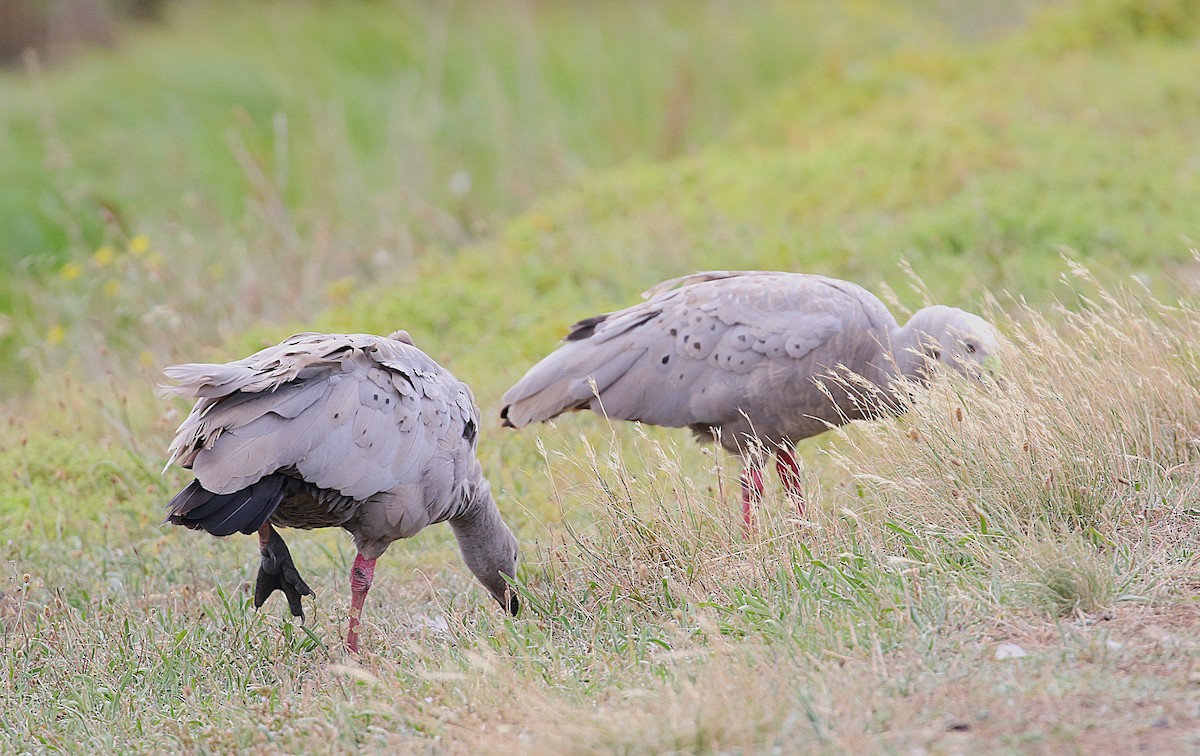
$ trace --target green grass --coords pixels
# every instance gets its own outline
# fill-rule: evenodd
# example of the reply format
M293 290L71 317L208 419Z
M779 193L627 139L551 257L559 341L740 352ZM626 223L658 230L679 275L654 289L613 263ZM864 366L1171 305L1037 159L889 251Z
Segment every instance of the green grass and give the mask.
M325 3L179 5L169 24L44 73L0 79L2 132L20 149L0 153L0 218L0 258L16 262L10 299L0 432L0 750L744 752L1183 750L1197 747L1196 519L1200 510L1200 359L1194 344L1200 97L1190 77L1200 25L1194 3L1103 1L994 18L975 6L852 2L835 13L783 3L726 5ZM342 652L352 546L342 532L291 533L292 554L316 593L306 627L291 623L277 599L256 614L247 591L257 554L251 539L219 539L159 526L164 500L190 477L178 469L159 477L167 439L187 407L152 395L160 366L181 359L229 359L302 328L386 332L399 327L472 386L485 415L480 458L521 543L522 617L502 617L462 565L448 529L438 526L388 550L367 603L361 659ZM674 432L576 416L515 434L497 427L498 396L578 318L631 303L653 282L699 268L798 269L846 277L895 298L897 314L927 298L989 311L1014 343L1001 393L946 381L917 398L905 419L852 428L803 445L806 517L771 482L754 536L740 532L736 463ZM447 183L459 169L471 172L471 191L456 197ZM1074 275L1069 260L1084 261L1100 281ZM1028 655L996 658L1004 642Z
M0 264L19 273L0 284L0 309L17 314L3 343L6 355L42 342L56 325L76 348L95 347L86 313L115 306L139 315L163 302L190 313L206 308L220 320L310 316L348 283L372 280L436 248L445 250L485 235L543 191L577 181L591 170L635 159L659 159L689 152L724 132L762 94L817 63L822 35L871 18L869 32L838 36L845 55L868 55L893 46L932 12L824 11L771 1L736 11L718 3L635 3L433 4L410 2L234 4L178 4L167 29L139 31L118 49L90 53L57 69L0 77L0 132L9 148L1 153ZM31 306L27 280L46 281L70 261L82 265L104 244L119 250L144 233L165 259L152 285L160 290L154 304L98 294L114 271L89 266L57 307ZM256 281L293 266L298 255L307 261L296 278L280 288ZM300 290L288 306L259 302ZM85 292L96 296L80 313L77 303ZM104 331L128 336L127 321ZM230 261L232 252L257 259ZM208 285L185 287L199 277Z

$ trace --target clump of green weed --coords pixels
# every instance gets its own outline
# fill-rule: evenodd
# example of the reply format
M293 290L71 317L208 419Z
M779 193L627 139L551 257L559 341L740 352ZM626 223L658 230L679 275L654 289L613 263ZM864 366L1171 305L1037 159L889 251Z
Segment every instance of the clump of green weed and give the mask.
M1022 561L1029 574L1030 597L1035 606L1046 609L1055 617L1071 617L1079 613L1088 613L1110 606L1115 596L1115 580L1112 565L1104 563L1102 558L1090 544L1073 544L1058 543L1042 545L1025 553Z

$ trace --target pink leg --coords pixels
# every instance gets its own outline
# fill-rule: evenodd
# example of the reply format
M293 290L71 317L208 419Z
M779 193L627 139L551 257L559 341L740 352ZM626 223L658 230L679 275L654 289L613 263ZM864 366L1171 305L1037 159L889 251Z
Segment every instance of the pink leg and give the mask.
M753 463L747 463L741 477L742 502L744 525L745 530L749 531L753 525L753 507L761 500L764 488L764 482L761 468Z
M366 596L373 581L376 559L367 560L359 553L353 565L350 578L352 597L348 632L346 641L348 649L352 652L358 653L358 628Z
M794 498L800 515L804 515L804 500L799 466L791 450L781 449L777 453L777 470L781 481L788 495Z

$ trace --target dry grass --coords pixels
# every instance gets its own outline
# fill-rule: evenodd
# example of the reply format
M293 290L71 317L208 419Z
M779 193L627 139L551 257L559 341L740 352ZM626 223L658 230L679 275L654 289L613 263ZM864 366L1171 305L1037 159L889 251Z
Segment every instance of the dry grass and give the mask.
M1047 316L1016 304L1001 319L1011 342L1001 387L944 378L915 394L903 419L852 426L806 452L809 499L805 520L773 484L752 535L740 529L732 463L667 431L572 418L535 435L504 436L485 428L488 465L508 472L503 506L522 536L524 614L515 620L496 613L459 564L444 528L391 550L370 598L362 658L350 659L339 649L346 613L347 544L334 533L295 537L292 548L319 594L307 629L276 618L282 607L252 613L244 581L254 552L250 545L156 531L146 500L164 498L147 446L120 457L122 423L147 427L155 421L137 401L107 422L113 443L80 460L70 431L35 450L9 440L3 454L31 497L28 533L5 546L11 567L0 605L4 630L0 724L12 743L36 742L49 749L424 749L453 752L860 752L866 750L1047 750L1109 743L1152 748L1196 747L1192 722L1200 709L1194 598L1200 580L1193 534L1200 505L1197 357L1192 342L1200 314L1192 304L1166 305L1143 291L1107 292L1083 277L1074 289L1077 307ZM92 495L115 503L99 531L71 520L72 501ZM91 418L82 392L63 396L60 413ZM1134 378L1113 367L1137 365Z
M564 752L625 752L947 748L955 752L979 744L1054 748L1064 742L1104 742L1163 747L1196 743L1187 722L1197 714L1194 590L1200 579L1194 540L1200 490L1195 467L1200 435L1200 373L1191 339L1200 324L1200 309L1162 304L1144 292L1109 293L1077 271L1081 309L1056 312L1054 321L1028 307L1015 306L1004 327L1014 343L1005 357L1003 386L982 386L946 377L915 396L902 422L878 422L842 432L830 455L843 474L823 469L808 521L798 521L784 497L772 501L755 534L743 540L720 467L641 433L631 449L613 442L600 452L584 440L581 456L546 453L554 484L553 497L567 511L589 510L594 520L585 528L567 526L539 556L536 611L574 636L591 626L593 643L622 614L629 626L622 641L659 647L642 662L662 680L614 689L573 704L539 702L529 720L512 732L513 750L533 745ZM993 659L1000 642L1018 643L1029 659ZM1159 706L1148 704L1147 687L1175 691ZM1161 681L1155 674L1173 664L1182 665ZM1139 367L1132 381L1121 365Z
M937 560L973 564L984 570L1003 568L1025 571L1033 586L1063 613L1102 606L1123 594L1149 595L1196 569L1190 532L1196 527L1198 488L1196 466L1200 451L1200 364L1192 336L1200 324L1200 314L1192 304L1167 305L1143 292L1108 292L1076 267L1075 310L1060 306L1050 317L1030 307L1017 304L1006 327L1013 346L1004 359L1004 384L986 392L949 380L915 396L904 424L879 423L865 427L834 454L838 463L866 493L865 505L852 508L877 520L895 519L901 528L923 529L920 549ZM1117 568L1122 582L1111 584L1101 578Z

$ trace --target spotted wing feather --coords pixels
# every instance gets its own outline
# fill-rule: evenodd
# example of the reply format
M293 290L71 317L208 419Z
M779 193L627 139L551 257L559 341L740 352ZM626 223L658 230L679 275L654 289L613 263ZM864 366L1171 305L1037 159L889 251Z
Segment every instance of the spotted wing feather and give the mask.
M667 281L647 292L648 300L627 309L581 321L561 347L537 364L503 397L505 420L516 427L551 418L570 409L590 408L609 417L676 427L726 424L745 414L769 416L777 410L771 403L789 403L796 388L810 391L814 401L828 401L810 381L813 374L859 353L829 346L847 333L886 332L891 316L876 298L853 284L805 274L717 271Z

